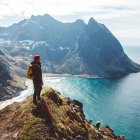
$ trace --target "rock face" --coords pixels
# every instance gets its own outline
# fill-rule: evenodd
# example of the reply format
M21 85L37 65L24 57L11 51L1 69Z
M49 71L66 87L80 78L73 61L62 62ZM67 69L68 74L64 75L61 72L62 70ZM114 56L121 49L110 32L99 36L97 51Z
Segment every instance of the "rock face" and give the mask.
M11 78L9 69L9 65L6 60L6 58L5 60L6 56L1 50L0 52L0 69L1 67L0 71L0 75L1 79L0 77L0 83L4 83L6 79L7 81L9 79L10 81Z
M19 91L19 90L23 90L25 88L24 79L23 79L20 77L24 75L24 71L20 68L17 65L15 59L14 59L11 57L5 54L1 51L0 52L0 101L11 98L14 96L18 95Z
M0 28L0 35L1 41L0 46L5 53L8 50L9 55L16 56L25 56L29 58L36 53L41 55L42 60L44 67L44 71L56 73L82 74L96 75L106 77L116 77L124 75L132 72L136 72L140 71L140 66L130 60L126 54L125 54L121 45L119 42L109 30L104 25L96 22L92 17L86 25L83 20L77 20L72 23L62 23L56 20L47 14L43 16L33 16L29 19L24 20L18 23L6 28Z
M51 88L44 88L42 91L42 101L38 102L36 107L32 102L32 97L27 97L29 98L25 101L20 103L15 103L9 106L2 110L0 110L0 121L1 119L0 128L0 139L3 140L8 139L12 139L33 140L31 139L42 140L46 139L53 140L60 140L64 139L69 140L104 140L125 140L125 138L123 137L117 136L115 135L113 130L108 126L104 128L100 128L98 129L92 124L88 121L86 119L82 109L83 105L79 102L78 101L74 101L68 98L65 98Z
M88 25L86 26L84 34L83 34L79 40L79 54L87 65L89 69L88 68L88 73L92 74L96 73L98 75L108 76L115 77L127 74L132 72L136 72L139 71L140 66L130 60L126 54L125 54L121 45L119 42L107 28L104 25L97 23L92 17L89 21Z

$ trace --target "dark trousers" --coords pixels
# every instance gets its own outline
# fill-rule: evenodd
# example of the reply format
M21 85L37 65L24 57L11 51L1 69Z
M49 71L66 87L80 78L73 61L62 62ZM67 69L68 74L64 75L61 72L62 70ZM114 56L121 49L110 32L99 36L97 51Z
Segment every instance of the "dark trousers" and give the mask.
M40 93L42 89L42 86L34 86L34 92L33 97L33 101L36 101L36 98L40 99Z

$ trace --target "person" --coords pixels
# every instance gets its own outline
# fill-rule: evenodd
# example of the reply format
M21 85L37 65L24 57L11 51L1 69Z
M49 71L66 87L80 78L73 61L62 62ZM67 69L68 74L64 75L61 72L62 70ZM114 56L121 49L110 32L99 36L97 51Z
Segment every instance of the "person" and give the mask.
M34 104L37 104L37 99L40 101L41 100L40 95L40 91L41 93L43 83L42 76L42 71L41 67L40 56L39 55L35 55L34 58L34 59L31 63L32 67L33 81L34 88L33 101Z

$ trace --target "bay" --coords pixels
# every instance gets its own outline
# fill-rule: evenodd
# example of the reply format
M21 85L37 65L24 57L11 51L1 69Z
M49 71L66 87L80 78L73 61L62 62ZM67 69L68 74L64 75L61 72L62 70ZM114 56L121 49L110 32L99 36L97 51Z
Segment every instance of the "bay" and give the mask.
M140 136L140 101L139 103L140 95L140 89L139 85L140 81L140 73L135 73L127 76L123 78L117 80L97 79L74 78L56 78L58 77L50 78L46 78L45 81L45 86L50 86L59 91L66 97L70 97L72 99L76 99L82 102L84 106L84 110L87 119L92 120L95 125L96 121L101 121L102 125L102 126L107 125L114 129L116 134L125 136L130 140L139 140Z
M76 99L80 101L84 104L84 111L86 115L86 116L89 120L93 120L93 123L96 123L96 121L101 121L103 127L105 125L110 125L115 131L116 134L125 136L130 140L139 140L140 138L140 83L140 73L132 73L120 79L113 80L105 79L97 79L75 78L46 78L46 80L45 84L54 88L62 93L65 97L69 97L73 99ZM139 64L140 64L140 47L130 46L132 47L124 47L124 51L129 57L133 61Z

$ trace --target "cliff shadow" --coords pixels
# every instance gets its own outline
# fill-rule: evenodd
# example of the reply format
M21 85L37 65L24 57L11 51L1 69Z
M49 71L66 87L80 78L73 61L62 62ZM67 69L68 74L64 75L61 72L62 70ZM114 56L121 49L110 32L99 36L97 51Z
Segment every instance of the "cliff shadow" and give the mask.
M43 100L40 102L38 102L36 107L32 109L32 114L36 117L38 117L42 119L43 120L44 120L45 127L46 125L48 129L49 127L49 132L52 134L54 134L55 130L55 127L53 123L53 119L51 115L45 102Z

